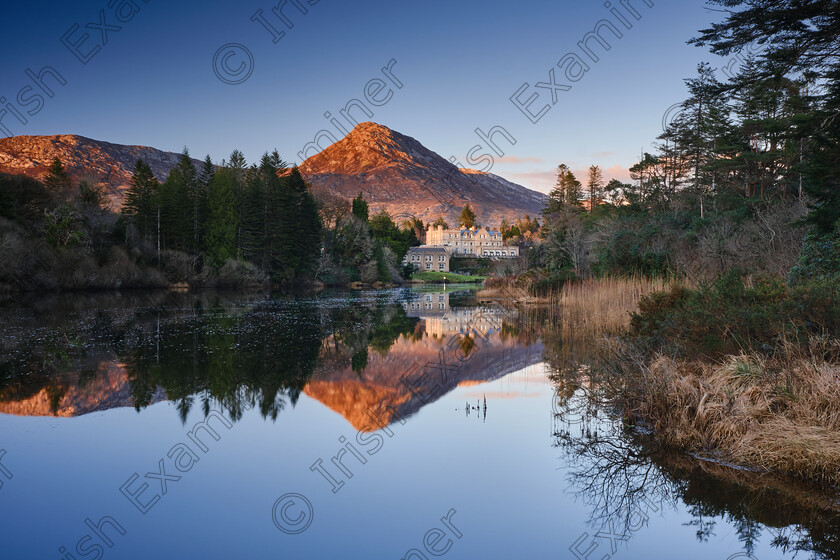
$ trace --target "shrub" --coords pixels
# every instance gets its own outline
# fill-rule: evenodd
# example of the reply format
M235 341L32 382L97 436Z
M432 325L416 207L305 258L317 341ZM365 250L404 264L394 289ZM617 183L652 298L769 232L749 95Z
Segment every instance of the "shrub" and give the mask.
M790 287L779 277L756 278L749 287L736 270L721 276L713 284L702 284L696 289L674 288L666 292L657 292L641 299L638 312L632 316L630 334L641 347L647 350L686 355L736 353L749 349L769 351L785 340L800 341L813 334L840 334L840 279L821 278Z
M809 232L805 239L799 263L790 271L790 278L792 282L798 282L805 279L836 276L840 274L840 223L831 234L819 234L816 230Z

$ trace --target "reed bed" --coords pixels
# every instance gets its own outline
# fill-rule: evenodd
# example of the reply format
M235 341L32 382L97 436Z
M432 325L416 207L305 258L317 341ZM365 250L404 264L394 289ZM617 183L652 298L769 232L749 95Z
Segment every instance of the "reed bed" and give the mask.
M754 353L728 356L717 361L699 360L686 361L660 356L645 363L629 351L617 352L614 366L622 375L613 377L615 392L627 423L641 423L652 430L660 444L728 463L795 476L836 487L840 486L840 341L830 337L813 336L806 347L788 343L771 356Z
M577 337L611 335L625 332L629 326L631 313L637 311L640 299L651 292L669 289L674 284L672 279L638 277L608 277L568 283L558 290L549 293L547 300L550 321L560 325L565 334L573 334Z

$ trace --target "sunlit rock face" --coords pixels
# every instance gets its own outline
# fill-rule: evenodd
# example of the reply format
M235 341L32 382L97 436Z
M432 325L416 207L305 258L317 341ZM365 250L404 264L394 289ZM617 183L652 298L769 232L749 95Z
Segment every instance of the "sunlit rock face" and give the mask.
M41 180L46 176L49 166L56 157L60 159L75 185L81 180L87 180L90 184L99 186L106 192L110 205L115 208L120 208L125 192L129 187L134 168L139 158L145 161L159 180L164 180L172 168L177 164L180 154L143 146L115 144L74 135L56 135L52 136L19 136L0 139L0 173L22 174ZM198 160L192 160L197 167L201 164Z
M426 221L442 216L454 224L457 215L467 202L475 208L480 224L498 225L502 218L512 219L528 214L533 217L539 214L545 203L546 195L510 182L493 174L460 169L416 140L378 124L367 122L358 125L344 138L303 162L299 168L315 189L324 189L346 198L354 198L361 192L374 209L384 208L393 216L400 217L414 215Z

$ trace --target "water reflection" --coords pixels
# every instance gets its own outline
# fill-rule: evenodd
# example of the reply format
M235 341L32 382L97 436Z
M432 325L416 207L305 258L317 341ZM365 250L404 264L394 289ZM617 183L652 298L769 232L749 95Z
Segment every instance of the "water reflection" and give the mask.
M741 544L741 558L753 557L762 541L785 555L795 556L799 552L809 552L812 558L831 559L840 557L840 502L835 491L790 479L704 461L656 447L648 434L628 430L602 407L591 405L591 378L581 373L574 382L559 379L555 399L554 445L563 452L562 462L571 466L570 479L575 496L589 507L588 525L596 531L609 531L628 540L654 513L662 515L683 511L692 518L683 525L693 527L698 542L706 542L719 533L727 533L723 526L732 526Z
M451 290L418 292L396 291L377 294L327 294L320 297L231 299L218 295L159 294L150 296L64 298L7 308L8 325L0 340L5 351L1 362L0 413L23 415L75 416L110 408L132 406L139 410L166 399L175 403L183 421L196 405L206 413L217 403L235 420L254 405L264 417L274 420L287 405L294 405L303 392L341 414L355 429L374 429L365 410L382 409L377 417L389 423L394 416L406 418L460 385L490 381L539 361L542 348L535 336L528 336L516 326L517 313L499 308L450 306ZM469 302L469 295L455 293L452 302Z
M0 413L33 416L75 416L127 406L144 414L153 403L171 401L183 422L192 411L205 414L220 407L235 421L254 407L268 421L287 414L304 395L340 415L356 431L378 430L397 419L408 418L460 388L483 385L499 380L530 365L545 362L553 373L554 398L550 414L553 420L550 443L560 452L559 464L571 484L568 493L586 507L588 540L560 542L563 553L571 545L583 553L597 540L600 547L589 558L616 554L612 546L639 547L633 536L663 517L683 517L698 543L710 543L734 528L740 546L719 558L738 552L767 560L767 549L789 557L804 551L816 558L840 558L840 509L836 493L792 481L726 467L657 449L644 434L624 430L615 412L597 398L598 386L590 377L602 345L599 339L570 325L558 326L552 316L538 309L522 311L478 304L469 291L429 289L324 294L295 297L145 294L42 298L2 308L4 327L0 335ZM537 438L546 450L545 425L518 424L518 415L501 425L488 408L479 391L469 391L470 403L457 413L490 420L478 428L491 438L507 436L517 428L540 434ZM447 464L457 480L510 475L518 458L488 453L479 470L469 462ZM524 418L538 403L534 398L508 405ZM565 480L554 474L538 483L549 488L562 486ZM427 431L439 430L444 424L428 423ZM308 431L306 423L295 423L295 431Z

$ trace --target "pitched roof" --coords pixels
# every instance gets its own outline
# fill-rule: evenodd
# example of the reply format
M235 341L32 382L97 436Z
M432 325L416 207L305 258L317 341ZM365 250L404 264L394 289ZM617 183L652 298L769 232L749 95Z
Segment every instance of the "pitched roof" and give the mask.
M443 253L447 253L446 249L442 247L438 247L423 245L424 246L413 247L409 248L408 253L416 252L426 252Z

